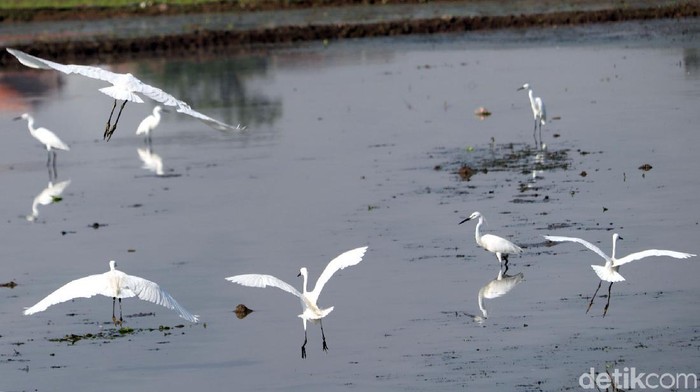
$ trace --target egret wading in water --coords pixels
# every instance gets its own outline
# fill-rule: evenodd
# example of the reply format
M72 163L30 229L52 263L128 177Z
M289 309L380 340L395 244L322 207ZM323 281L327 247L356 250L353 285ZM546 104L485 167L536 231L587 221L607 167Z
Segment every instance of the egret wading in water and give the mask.
M151 132L159 125L161 118L161 111L168 112L165 110L163 110L161 106L158 105L154 107L152 114L143 119L137 128L136 135L145 135L147 143L151 143Z
M303 311L298 317L302 319L305 337L304 342L301 348L301 354L302 358L306 358L307 329L306 327L307 321L320 324L322 335L322 350L327 352L328 348L321 320L329 314L334 308L333 306L326 308L320 308L317 304L318 298L323 288L334 273L347 267L357 265L362 259L367 249L365 246L345 252L332 260L326 267L318 279L313 290L307 291L308 270L302 266L298 275L303 277L303 291L300 292L292 286L277 278L271 275L251 274L238 275L226 278L226 280L245 286L263 288L269 286L276 287L292 294L300 298Z
M177 107L176 111L197 118L213 128L222 131L239 131L246 128L239 125L233 126L214 119L194 110L185 102L179 100L162 90L144 83L129 73L124 74L116 73L97 67L84 65L62 64L36 57L15 49L7 48L8 52L13 55L25 66L38 69L52 69L67 74L77 74L90 78L105 81L113 85L98 90L113 98L114 103L107 121L103 138L108 141L116 129L121 114L127 101L138 103L145 103L138 93L164 105ZM110 123L119 99L123 101L114 124Z
M460 225L470 220L478 218L478 222L475 229L475 239L477 244L486 250L495 254L500 264L505 267L504 274L508 269L508 254L519 254L523 251L520 247L501 237L490 234L481 235L480 228L484 221L484 219L480 212L473 212L470 216L459 223Z
M528 94L534 119L534 126L533 135L537 148L541 148L542 142L541 127L546 124L546 109L544 103L540 97L534 97L533 91L531 87L527 82L524 85L517 89L517 91L524 90L528 90ZM539 126L539 144L537 138L537 132Z
M555 242L575 242L583 245L597 254L605 260L605 265L591 265L594 271L600 279L599 284L590 301L586 313L589 311L598 292L601 287L603 281L611 282L609 284L607 302L604 309L603 316L604 318L609 308L612 284L626 279L619 274L619 269L621 265L634 261L653 256L666 256L678 259L683 259L695 256L695 254L686 253L668 250L663 250L651 249L633 253L621 258L616 258L616 243L618 239L622 239L617 232L612 235L612 251L611 256L606 255L601 249L589 242L579 238L558 236L544 236L545 239Z
M67 151L70 150L69 146L62 141L51 131L44 127L34 128L34 119L29 113L25 113L20 116L15 118L14 120L26 120L28 124L29 134L44 145L48 152L47 165L49 172L50 180L56 179L56 149ZM53 174L51 171L53 168Z
M116 269L116 262L112 259L109 263L110 271L102 274L92 275L71 281L53 292L36 304L24 311L25 316L46 310L49 306L78 298L89 298L99 294L113 299L113 309L112 320L115 325L121 325L123 321L121 304L122 298L129 298L134 297L160 305L178 312L181 318L194 323L198 323L198 316L190 313L176 302L174 298L154 282L138 277L128 275ZM115 303L118 298L120 319L115 317Z

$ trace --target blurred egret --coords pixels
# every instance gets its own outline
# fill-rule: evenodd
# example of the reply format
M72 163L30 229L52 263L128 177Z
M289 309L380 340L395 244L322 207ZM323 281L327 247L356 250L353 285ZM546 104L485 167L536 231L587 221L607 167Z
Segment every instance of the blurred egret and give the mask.
M27 121L30 135L44 145L48 153L47 166L50 170L53 167L55 174L55 164L56 155L55 150L57 149L66 151L70 150L69 146L62 141L51 131L44 127L34 128L34 119L29 113L25 113L20 116L13 119L15 120L19 120L23 119Z
M555 242L575 242L583 245L603 258L605 262L604 266L596 265L591 265L594 271L600 279L598 286L590 301L586 313L590 310L596 295L601 286L603 281L610 282L607 301L603 314L603 318L606 314L610 303L611 288L613 283L626 280L618 272L621 265L637 260L653 256L666 256L681 259L689 258L697 255L669 250L663 250L651 249L633 253L619 259L615 257L616 249L616 243L618 239L622 239L617 232L612 235L612 251L611 256L608 256L596 246L589 242L579 238L558 236L544 236L547 240Z
M303 277L303 290L301 293L292 286L277 278L271 275L251 274L238 275L226 278L226 280L245 286L263 288L269 286L276 287L292 294L300 298L302 306L303 313L297 316L302 319L305 337L304 342L301 348L301 354L302 358L306 358L306 352L305 347L307 340L306 323L309 321L314 323L319 322L321 329L323 342L322 347L324 351L328 350L321 320L329 314L334 308L333 306L323 309L317 305L317 301L322 289L334 273L347 267L357 265L362 259L367 249L365 246L345 252L332 260L326 267L318 279L312 291L307 291L308 270L302 266L298 275Z
M534 97L533 91L531 87L527 82L524 85L517 89L518 91L526 89L528 90L528 94L534 119L534 125L533 136L535 137L535 141L539 148L540 146L537 141L537 137L535 135L539 124L539 131L540 143L542 143L541 129L542 125L545 125L547 117L546 116L546 109L544 103L540 97Z
M150 171L154 173L158 176L163 176L164 174L162 158L158 154L154 153L150 147L145 149L141 148L137 148L137 152L143 164L142 168Z
M519 273L511 276L505 274L503 270L499 270L497 278L491 281L480 289L478 296L478 304L484 319L488 317L487 311L483 302L483 298L490 299L501 297L510 291L517 285L523 281L524 277L523 273Z
M490 234L481 235L480 228L484 221L484 219L480 212L473 212L470 216L459 223L460 224L464 223L470 220L478 218L478 222L475 229L475 239L477 244L490 252L495 253L499 262L506 267L504 273L508 268L508 254L518 254L524 251L520 247L501 237Z
M32 213L26 216L27 221L35 221L39 214L38 205L48 205L62 200L61 196L64 191L70 184L72 180L67 180L55 184L50 181L47 187L40 192L34 199L32 203Z
M150 141L150 134L152 130L156 128L159 124L161 119L161 115L162 107L158 105L154 107L152 114L143 119L137 128L136 135L145 135L147 140Z
M186 102L178 100L174 97L160 89L144 83L129 73L123 74L112 72L98 67L72 64L66 65L36 57L15 49L7 48L8 52L15 56L23 65L33 68L42 69L53 69L68 74L78 74L89 78L101 80L111 83L113 85L98 90L103 93L115 99L103 136L108 141L115 130L123 109L127 101L138 103L145 102L137 93L168 106L177 106L177 112L186 114L196 118L219 131L240 130L246 129L240 125L233 126L214 119L192 109ZM109 126L118 100L123 100L122 104L114 124Z
M121 302L122 298L136 297L177 311L182 318L194 323L198 323L198 316L193 315L177 303L174 298L155 283L139 277L128 275L116 269L116 262L112 259L109 263L110 271L100 274L92 275L71 281L53 292L36 304L24 311L25 316L46 310L49 306L77 298L89 298L99 294L113 299L113 313L112 320L115 325L122 325L122 315ZM117 298L119 300L120 310L120 316L118 321L115 316L115 304Z

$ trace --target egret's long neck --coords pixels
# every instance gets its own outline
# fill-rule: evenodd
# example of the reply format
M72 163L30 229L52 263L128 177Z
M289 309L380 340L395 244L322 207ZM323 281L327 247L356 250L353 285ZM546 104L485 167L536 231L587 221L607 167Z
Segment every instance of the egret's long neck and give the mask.
M477 243L477 244L481 245L481 237L480 228L483 222L483 217L479 217L479 219L475 229L475 239Z
M307 293L307 278L308 280L307 273L305 272L302 274L303 278L303 289L302 293L305 294Z
M479 293L478 298L478 304L484 318L488 317L487 315L487 311L484 305L483 300L483 288L482 288Z
M536 108L533 94L533 90L530 88L528 88L528 94L532 109L534 114L536 115L537 108Z
M33 126L34 124L34 120L32 117L28 117L30 118L27 118L28 123L28 127L30 134L34 134L35 132L35 130Z

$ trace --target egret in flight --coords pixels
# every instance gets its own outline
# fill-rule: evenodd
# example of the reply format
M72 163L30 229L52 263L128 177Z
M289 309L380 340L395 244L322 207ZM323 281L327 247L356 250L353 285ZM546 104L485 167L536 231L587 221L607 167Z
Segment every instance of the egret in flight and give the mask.
M591 265L594 271L600 279L599 284L590 301L586 313L590 310L596 295L601 287L603 281L611 282L609 284L607 302L604 309L603 318L606 314L610 303L611 289L613 283L626 280L619 273L619 269L621 265L637 260L653 256L666 256L679 259L683 259L695 256L695 254L686 253L668 250L663 250L651 249L633 253L621 258L616 258L616 243L618 239L622 239L617 232L612 235L612 251L611 256L606 255L601 249L589 242L582 239L573 237L551 236L544 236L547 240L555 242L575 242L581 244L601 256L605 261L605 265Z
M478 304L484 319L488 318L488 313L485 307L483 299L491 299L500 297L506 294L510 291L517 285L523 281L524 277L523 273L519 273L515 275L506 275L503 270L499 270L497 278L491 281L480 289L478 296Z
M53 168L55 174L56 162L55 164L56 156L56 149L67 151L70 150L69 146L58 138L53 132L44 127L34 128L34 119L29 113L25 113L20 116L15 118L14 120L19 120L23 119L27 121L30 135L44 145L48 153L47 166L49 169Z
M159 124L161 119L161 114L160 114L163 110L161 106L158 105L154 107L152 114L143 119L137 128L136 135L145 135L148 142L151 140L150 134L152 130L156 128Z
M484 221L484 219L480 212L473 212L470 216L459 223L460 224L464 223L470 220L478 218L478 222L475 229L475 239L477 244L489 252L495 253L500 264L505 267L504 273L508 270L508 255L522 253L522 248L501 237L490 234L481 235L480 228Z
M321 320L329 314L334 308L333 306L326 308L321 308L317 305L317 301L322 289L334 273L347 267L357 265L362 259L367 249L366 246L347 251L338 256L329 263L319 277L312 291L307 291L308 270L302 266L298 275L303 277L303 290L301 293L292 286L281 280L271 275L252 274L238 275L226 278L226 280L245 286L263 288L269 286L276 287L292 294L301 299L303 313L297 316L302 319L305 335L304 342L301 348L301 354L302 358L306 358L306 352L305 348L307 341L306 325L307 321L320 323L323 341L322 346L324 352L328 350Z
M535 137L535 141L539 149L540 145L537 141L536 133L539 125L539 131L540 143L542 143L541 128L546 122L546 109L544 103L540 97L534 97L533 91L531 87L527 82L524 85L517 89L518 91L523 90L528 90L528 94L534 119L534 124L533 137Z
M123 320L121 305L122 298L136 297L177 311L181 318L194 323L198 323L198 316L190 313L176 302L174 298L154 282L138 277L128 275L116 269L116 261L109 261L110 271L102 274L91 275L69 282L52 293L33 306L24 311L25 316L46 310L49 306L78 298L89 298L99 294L113 299L113 311L112 320L115 325L121 325ZM119 320L115 315L115 301L119 299Z
M176 111L196 118L219 131L242 130L246 128L239 125L233 126L214 119L194 110L185 102L179 100L162 90L144 83L129 73L124 74L116 73L97 67L84 65L62 64L36 57L15 49L7 48L7 51L13 55L25 66L40 69L52 69L68 74L77 74L91 78L105 81L112 84L112 86L101 88L99 91L113 98L114 102L103 136L105 140L109 140L116 129L121 114L127 101L138 103L145 103L138 93L164 105L177 107ZM111 126L111 120L118 100L123 100L115 122Z

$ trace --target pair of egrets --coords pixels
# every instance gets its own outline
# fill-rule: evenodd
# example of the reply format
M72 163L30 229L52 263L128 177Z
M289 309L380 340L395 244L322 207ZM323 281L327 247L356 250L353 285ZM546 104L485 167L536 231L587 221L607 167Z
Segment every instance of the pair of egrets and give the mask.
M580 238L559 236L543 236L548 240L555 242L575 242L583 245L605 259L604 265L591 265L594 271L600 279L599 284L589 303L587 313L590 309L603 281L609 282L607 301L604 309L603 316L607 314L610 302L611 290L613 283L626 280L619 273L619 267L630 262L654 256L664 256L681 259L697 256L693 254L669 250L651 249L633 253L621 258L616 258L616 241L622 238L615 232L612 237L612 253L610 257L593 244ZM475 231L475 238L478 245L490 252L495 253L500 264L505 267L504 274L508 267L508 254L520 254L524 250L507 239L491 234L481 234L480 229L484 219L480 212L474 212L467 218L460 222L460 224L473 219L478 219Z
M199 322L199 316L192 314L183 307L167 292L156 283L140 277L129 275L116 269L116 261L109 261L110 270L101 274L92 275L71 281L53 292L33 306L24 311L25 316L46 310L49 306L78 298L89 298L99 294L113 299L112 320L116 326L123 322L121 302L123 298L131 298L136 297L177 311L182 318L194 323ZM303 266L298 275L303 277L303 284L301 292L282 280L270 275L255 274L237 275L225 279L245 286L263 288L268 286L277 287L298 297L301 301L303 312L299 316L303 322L305 338L301 350L302 359L306 357L307 329L307 321L314 323L320 323L322 335L322 347L324 351L328 350L321 320L333 311L334 307L322 308L317 305L318 298L324 286L336 271L358 264L363 259L367 246L345 252L332 260L326 267L318 279L313 290L307 291L308 270ZM116 301L119 301L119 318L116 317Z

